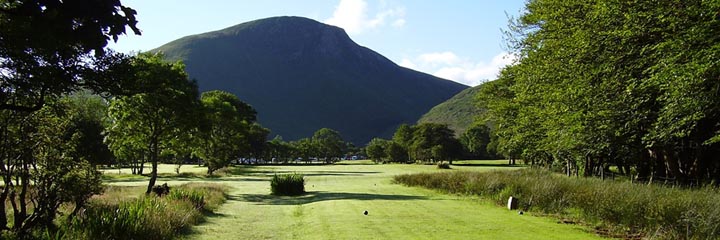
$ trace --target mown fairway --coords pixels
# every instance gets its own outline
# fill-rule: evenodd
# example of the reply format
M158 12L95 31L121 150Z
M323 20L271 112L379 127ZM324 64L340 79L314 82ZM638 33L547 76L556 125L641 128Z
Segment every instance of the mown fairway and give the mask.
M472 198L443 194L419 188L413 188L391 183L391 176L405 173L439 171L434 166L414 165L333 165L329 166L277 166L239 167L234 176L214 179L162 178L159 183L167 182L171 184L195 180L220 182L231 186L230 199L204 223L194 228L188 239L410 239L591 239L600 238L580 226L559 224L556 219L524 215ZM269 195L269 179L273 174L293 172L305 174L307 195L299 197L278 197ZM453 166L453 171L460 169L483 171L502 167L491 166ZM118 179L112 184L131 185L147 184L140 179L125 181ZM182 171L201 171L202 169L185 166ZM370 213L366 216L362 213L366 210ZM172 171L169 166L163 170Z

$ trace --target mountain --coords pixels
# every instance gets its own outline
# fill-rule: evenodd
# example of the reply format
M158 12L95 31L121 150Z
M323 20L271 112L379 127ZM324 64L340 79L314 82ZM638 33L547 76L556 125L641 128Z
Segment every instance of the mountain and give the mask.
M448 100L434 107L419 119L417 123L436 123L447 124L455 133L458 136L465 132L474 122L476 119L483 111L475 105L476 101L476 97L480 90L482 85L480 85L475 87L469 88L462 91Z
M258 110L258 120L263 126L272 129L271 136L279 135L288 141L310 136L317 130L325 127L338 130L345 139L361 146L374 137L389 137L398 125L405 123L414 123L424 113L434 106L446 100L467 87L467 86L401 67L379 54L352 41L343 29L300 17L275 17L248 22L217 31L183 37L153 50L163 52L169 60L183 60L190 76L197 80L201 91L220 89L233 93Z

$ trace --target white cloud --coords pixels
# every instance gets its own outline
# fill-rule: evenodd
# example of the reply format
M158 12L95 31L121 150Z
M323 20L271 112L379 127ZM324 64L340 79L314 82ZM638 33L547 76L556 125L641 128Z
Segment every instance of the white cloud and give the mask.
M393 27L402 27L405 23L405 12L404 8L392 8L388 9L386 3L381 2L381 8L377 14L372 18L368 18L368 3L364 0L341 0L336 7L332 17L326 20L325 23L343 28L350 34L359 34L367 30L377 28L385 25L386 22L390 21Z
M486 81L496 79L501 69L507 65L511 64L515 61L516 56L506 52L502 52L495 56L488 62L481 61L477 62L466 58L462 58L453 53L449 52L430 53L422 54L412 60L405 58L401 61L400 66L414 69L420 71L430 73L436 76L454 81L471 86L476 86Z
M417 65L415 64L410 60L406 58L403 58L399 65L403 67L409 68L412 69L416 69L417 67Z
M392 25L394 27L402 27L404 26L406 22L405 19L398 19L394 21Z
M457 55L452 52L447 51L445 52L420 54L419 59L425 64L444 64L448 65L453 64L459 61L460 60Z

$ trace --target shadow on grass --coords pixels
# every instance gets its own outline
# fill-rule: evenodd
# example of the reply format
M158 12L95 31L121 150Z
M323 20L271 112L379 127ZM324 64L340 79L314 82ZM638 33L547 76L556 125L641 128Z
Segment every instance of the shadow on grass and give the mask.
M264 181L269 181L269 179L253 178L230 177L224 176L202 177L189 177L167 176L158 176L157 180L158 182L167 181L185 181L189 182L196 181L219 182L234 182L251 181L255 182ZM149 181L149 177L138 177L134 178L103 178L103 182L111 183L118 182L145 182Z
M291 205L304 204L324 201L337 200L397 200L401 201L412 200L427 200L428 198L423 196L403 195L389 195L379 194L357 193L331 192L325 192L319 191L317 192L309 192L300 196L278 196L266 194L245 194L234 196L230 196L229 200L252 202L261 205Z
M527 167L527 165L521 164L511 165L507 164L493 163L461 163L455 164L455 163L450 166L457 166L476 167L499 167L512 168L516 168Z
M236 175L259 176L272 176L275 174L281 174L296 173L301 174L305 176L362 176L372 174L378 174L382 172L374 171L335 171L313 170L303 171L302 168L295 170L281 170L259 169L252 165L247 165L245 166L229 168L223 171L230 175Z

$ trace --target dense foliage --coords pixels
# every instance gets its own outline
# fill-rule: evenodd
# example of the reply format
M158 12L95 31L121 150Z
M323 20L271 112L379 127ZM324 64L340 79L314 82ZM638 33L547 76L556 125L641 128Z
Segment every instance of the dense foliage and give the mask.
M614 164L622 173L633 174L640 180L666 179L687 183L709 180L720 181L720 116L720 19L720 2L699 0L685 1L584 1L534 0L527 3L527 11L511 24L507 39L520 60L503 70L498 80L490 83L481 90L481 104L488 109L487 119L494 127L494 148L509 158L522 158L531 163L565 169L568 174L586 175L601 174Z
M447 161L451 164L453 160L461 158L464 152L463 147L458 139L455 138L453 133L447 125L434 123L424 123L413 126L402 124L396 131L392 140L388 140L377 138L373 139L366 147L366 154L376 162L385 162L406 163L411 161L420 162L436 162Z
M612 182L589 178L584 179L566 178L544 170L534 168L514 171L425 173L395 176L394 181L410 186L419 186L451 193L477 195L490 199L499 205L506 205L510 195L518 199L521 210L557 214L570 221L580 221L597 226L598 233L619 237L631 238L644 236L656 239L713 239L720 233L720 193L715 189L690 190L653 185L641 185L628 182Z
M239 100L236 96L226 92L216 90L202 93L201 98L204 113L200 116L204 116L204 121L201 125L201 130L199 136L200 140L196 147L196 152L199 157L203 159L208 167L208 174L212 174L216 170L229 165L231 160L238 159L243 156L248 156L251 151L251 125L255 124L256 114L255 110L247 104Z
M83 206L89 197L102 191L99 174L93 164L108 160L109 154L100 134L103 124L98 118L98 101L92 100L82 103L80 98L59 100L78 89L86 88L102 94L116 90L113 79L93 77L102 74L101 62L123 57L104 51L108 41L117 39L129 27L138 35L134 10L124 6L117 0L106 1L14 0L0 2L0 173L3 182L0 194L0 229L2 235L23 237L40 228L51 228L61 204L72 203L76 206L71 217Z

